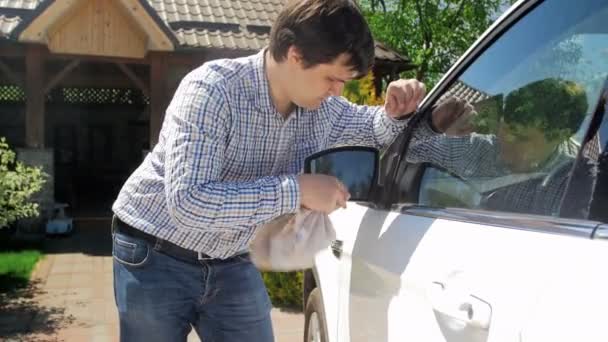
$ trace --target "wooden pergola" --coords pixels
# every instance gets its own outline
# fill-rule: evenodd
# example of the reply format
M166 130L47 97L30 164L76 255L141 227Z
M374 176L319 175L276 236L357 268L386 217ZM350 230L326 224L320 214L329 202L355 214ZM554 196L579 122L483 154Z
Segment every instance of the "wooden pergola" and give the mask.
M5 81L24 87L26 96L25 123L25 141L28 148L45 148L45 97L54 88L59 86L72 87L84 86L115 87L134 86L150 99L150 138L157 138L168 96L168 69L170 64L185 64L189 67L197 61L203 60L201 54L172 55L175 45L173 36L160 25L139 0L81 0L47 2L45 7L37 10L41 12L29 22L21 25L21 30L14 33L18 41L0 45L0 69ZM120 73L112 72L100 75L93 70L78 67L88 62L100 62L114 65Z

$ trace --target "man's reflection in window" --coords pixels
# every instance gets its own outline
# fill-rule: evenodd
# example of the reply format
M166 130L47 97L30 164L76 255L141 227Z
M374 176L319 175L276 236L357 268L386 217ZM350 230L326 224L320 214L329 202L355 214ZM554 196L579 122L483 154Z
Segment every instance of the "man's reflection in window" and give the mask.
M426 138L430 125L424 125L416 134L406 156L408 162L418 163L427 162L444 169L469 183L482 197L479 207L483 209L546 215L557 215L567 182L580 146L572 137L582 123L588 108L587 98L584 89L574 82L550 78L528 84L508 94L504 100L499 96L493 99L497 105L491 110L484 110L474 116L472 127L476 127L475 122L482 122L487 126L485 133L476 132L459 136L435 133ZM586 215L589 203L573 203L570 209L577 216ZM436 106L435 114L448 107L444 104L455 101L449 99ZM455 123L462 122L461 117ZM590 192L592 184L588 184Z

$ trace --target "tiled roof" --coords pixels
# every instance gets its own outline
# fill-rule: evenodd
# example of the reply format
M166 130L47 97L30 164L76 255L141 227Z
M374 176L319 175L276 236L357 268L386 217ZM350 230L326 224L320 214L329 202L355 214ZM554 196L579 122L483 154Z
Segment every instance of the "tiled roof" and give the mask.
M0 39L9 39L10 35L18 24L22 21L25 16L31 15L38 6L43 0L0 0Z
M376 41L375 44L375 58L378 60L388 61L393 62L410 64L409 59L403 57L393 50L390 49L383 45L383 44Z
M232 0L228 1L224 0L147 0L150 4L157 12L162 20L167 24L177 22L204 22L223 23L247 25L270 26L283 6L284 0Z
M490 98L490 95L470 86L462 81L457 81L448 91L443 97L450 96L454 96L466 100L470 103L476 103L486 99Z
M180 45L190 47L211 47L225 49L259 50L268 44L268 34L260 35L249 32L246 33L215 30L197 29L178 29L174 31Z
M0 7L2 8L23 9L32 10L36 8L43 0L0 0Z
M181 48L212 48L256 51L268 44L270 28L286 0L141 0L154 10L158 16L160 24L164 23L174 35ZM41 8L40 4L47 0L0 0L0 38L13 39L10 35L18 24L29 17L37 15L36 10ZM376 44L376 57L380 60L409 64L409 60L388 49L380 44Z
M209 47L225 49L258 50L266 45L268 41L268 31L283 5L284 0L146 0L157 12L159 16L174 32L181 46L190 48Z
M19 17L8 17L4 15L0 15L0 35L3 39L4 38L8 37L15 27L21 22L21 18Z

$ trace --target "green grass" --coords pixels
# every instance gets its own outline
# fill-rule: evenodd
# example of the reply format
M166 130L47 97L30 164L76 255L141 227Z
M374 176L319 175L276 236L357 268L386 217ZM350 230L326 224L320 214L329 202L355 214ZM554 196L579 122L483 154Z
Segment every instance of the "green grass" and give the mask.
M39 245L30 243L16 242L4 240L0 242L0 292L7 292L27 286L32 272L37 262L42 258L43 254L39 249Z

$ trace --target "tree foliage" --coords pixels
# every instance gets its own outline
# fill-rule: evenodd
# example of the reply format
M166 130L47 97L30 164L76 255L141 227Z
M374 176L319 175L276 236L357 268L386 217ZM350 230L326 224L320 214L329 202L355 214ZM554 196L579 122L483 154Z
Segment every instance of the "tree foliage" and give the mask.
M6 227L12 223L19 219L38 216L38 204L30 202L31 196L40 190L45 182L45 176L40 167L29 167L20 162L16 161L16 154L9 147L4 138L0 138L0 228Z
M501 11L513 1L509 0L360 0L361 6L376 40L383 42L400 53L407 56L418 66L414 71L406 73L406 77L414 77L426 83L429 89L468 48L490 25Z
M524 86L510 93L505 100L504 118L506 122L524 127L536 126L546 135L549 140L560 140L565 139L576 132L584 118L588 108L587 98L583 87L574 82L559 79L547 78Z

